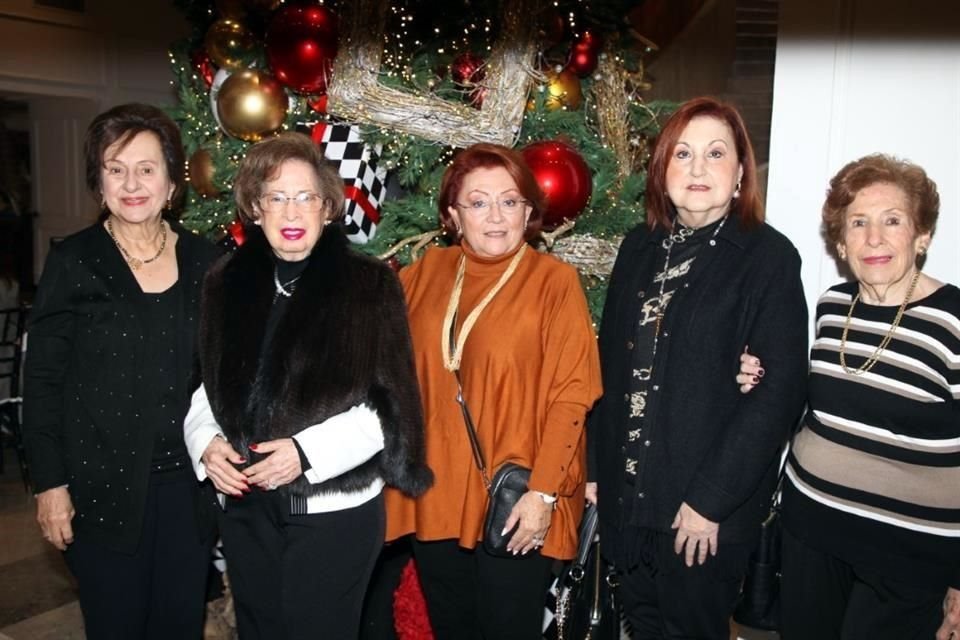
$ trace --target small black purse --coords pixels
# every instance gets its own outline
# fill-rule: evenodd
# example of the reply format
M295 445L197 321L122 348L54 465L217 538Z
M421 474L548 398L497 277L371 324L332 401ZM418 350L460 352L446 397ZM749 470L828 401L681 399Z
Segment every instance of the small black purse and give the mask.
M557 640L619 640L621 636L621 617L616 595L618 583L617 575L613 567L605 563L600 554L600 542L596 535L598 526L597 506L588 503L581 520L578 551L576 557L562 575L559 581L559 593L556 606Z
M464 397L459 372L455 371L458 387L457 401L460 405L471 446L475 463L481 474L489 495L489 501L483 527L483 547L491 555L502 557L515 557L506 548L515 531L516 527L504 533L505 524L514 506L527 491L531 470L513 462L506 462L498 468L492 479L488 475L486 464L477 436L473 421Z
M740 596L733 614L734 621L742 625L760 630L779 631L780 619L781 526L779 501L782 487L786 457L780 471L777 487L773 495L768 516L761 524L760 536L757 545L750 558Z

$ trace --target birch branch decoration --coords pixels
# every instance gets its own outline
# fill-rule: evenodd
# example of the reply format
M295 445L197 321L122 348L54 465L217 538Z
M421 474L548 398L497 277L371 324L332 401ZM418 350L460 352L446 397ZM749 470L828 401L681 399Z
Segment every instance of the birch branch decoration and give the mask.
M539 0L504 0L501 18L502 29L488 59L483 87L486 92L480 109L432 96L399 90L381 84L379 80L388 0L358 0L344 4L341 14L341 39L328 92L328 112L347 121L396 130L445 145L463 147L482 141L513 146L519 134L533 72L533 65L537 49L535 21L531 19L538 7Z

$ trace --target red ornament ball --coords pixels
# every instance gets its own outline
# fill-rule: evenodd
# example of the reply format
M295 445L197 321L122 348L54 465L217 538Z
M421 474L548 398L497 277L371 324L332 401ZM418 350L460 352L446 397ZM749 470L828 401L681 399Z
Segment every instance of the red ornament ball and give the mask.
M579 46L590 49L598 53L602 49L603 43L603 39L597 32L586 30L575 39L574 46Z
M589 201L592 191L592 177L588 166L575 148L561 141L552 140L536 142L528 145L521 150L522 154L547 200L547 204L543 216L544 228L553 228L559 225L565 220L572 220L579 216Z
M191 54L191 62L198 75L203 79L208 90L211 86L217 69L205 51L201 48L194 50Z
M471 88L483 81L485 76L484 59L472 53L462 53L455 58L450 66L451 76L455 84L461 88Z
M570 53L567 63L566 68L572 71L581 77L587 76L594 72L598 65L599 59L599 52L585 45L577 44L572 47Z
M284 6L275 13L268 26L265 43L268 60L277 80L297 93L320 94L325 92L332 68L332 63L337 53L337 17L328 7L316 5L290 5Z
M246 241L245 230L242 222L238 220L234 220L228 225L227 230L235 243L238 247L243 245Z
M327 113L327 103L328 99L326 94L309 98L307 103L310 108L315 112L323 114Z
M574 42L571 48L566 67L582 77L590 75L597 67L603 44L602 38L594 32L588 30L583 32Z

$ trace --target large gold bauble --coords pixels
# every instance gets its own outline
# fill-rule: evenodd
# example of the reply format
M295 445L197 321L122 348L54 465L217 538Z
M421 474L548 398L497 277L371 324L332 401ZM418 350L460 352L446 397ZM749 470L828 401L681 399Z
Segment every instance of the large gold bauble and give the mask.
M249 141L256 141L280 129L284 122L288 105L288 97L280 83L268 73L252 69L246 69L234 73L225 80L220 88L217 98L217 107L221 125L226 132L232 136Z
M579 77L571 70L565 69L559 72L553 71L547 72L547 79L545 105L546 109L553 111L563 108L570 110L577 110L582 104L582 91Z
M208 56L219 67L230 69L242 69L245 65L244 57L251 52L255 45L255 39L252 33L241 23L232 19L224 18L216 21L209 27L205 37L204 44Z
M215 169L212 158L209 152L203 148L198 148L190 157L188 163L188 174L190 183L196 192L204 197L218 197L219 191L214 185L213 179L215 173Z

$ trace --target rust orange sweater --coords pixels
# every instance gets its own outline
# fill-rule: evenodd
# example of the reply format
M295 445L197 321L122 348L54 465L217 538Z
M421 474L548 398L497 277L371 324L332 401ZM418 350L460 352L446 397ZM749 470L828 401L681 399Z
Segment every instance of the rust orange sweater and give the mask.
M466 341L461 364L464 392L491 475L507 459L533 468L529 488L559 497L542 553L550 558L569 559L576 553L578 523L583 509L585 470L584 416L601 393L598 352L594 332L576 270L553 257L528 249L512 277L484 310ZM455 375L444 368L441 353L442 325L461 255L467 254L467 266L458 315L458 326L503 273L514 254L494 259L482 259L465 246L431 250L400 274L409 307L409 319L426 424L427 463L436 475L435 485L415 501L394 490L387 490L387 540L413 532L420 541L457 539L462 547L473 548L480 541L488 495L475 465L458 403Z

